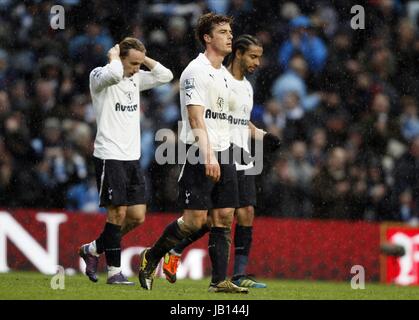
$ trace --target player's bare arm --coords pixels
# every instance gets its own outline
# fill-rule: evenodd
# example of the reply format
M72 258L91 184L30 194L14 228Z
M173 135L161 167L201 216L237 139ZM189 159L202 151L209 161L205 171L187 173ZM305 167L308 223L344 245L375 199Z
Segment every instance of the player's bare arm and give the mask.
M196 105L188 105L188 114L190 125L194 133L195 139L197 140L199 148L203 155L205 160L205 165L206 175L210 178L215 182L219 181L221 173L219 164L215 156L210 143L206 126L204 120L204 107Z
M267 133L267 132L263 130L256 127L253 123L249 121L249 129L251 134L251 138L257 140L263 140L264 135Z
M263 141L265 147L270 151L275 151L279 148L281 143L280 139L276 136L263 130L256 127L253 123L249 122L249 129L251 134L251 138L258 141Z

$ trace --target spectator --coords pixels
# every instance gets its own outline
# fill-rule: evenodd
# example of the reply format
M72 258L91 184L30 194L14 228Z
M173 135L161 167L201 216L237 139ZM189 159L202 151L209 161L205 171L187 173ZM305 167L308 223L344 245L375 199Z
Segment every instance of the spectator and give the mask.
M114 42L107 29L103 25L96 21L91 21L86 26L86 30L84 34L77 36L70 41L69 48L70 57L74 59L81 59L85 61L87 69L91 70L94 66L103 64L106 60L106 54L112 46Z
M328 144L327 137L325 129L321 127L314 128L310 136L310 143L308 147L307 157L310 164L313 167L314 171L313 173L317 173L324 163L326 158L326 148Z
M417 105L415 99L412 97L406 96L401 99L402 111L400 118L400 123L401 131L403 138L407 141L411 140L417 136L419 136L419 121Z
M286 118L286 125L283 134L283 139L286 145L296 140L304 140L306 137L306 127L304 121L304 115L305 113L303 107L301 106L299 98L297 94L293 92L288 92L284 98L283 102L283 106Z
M347 219L351 219L351 185L349 177L349 173L347 167L347 156L346 152L343 148L337 147L330 150L327 160L327 162L320 171L313 179L313 217L318 218Z
M264 197L263 201L265 205L264 209L267 214L278 217L302 217L302 206L298 199L297 190L295 187L295 177L291 176L288 159L284 156L279 156L275 162L270 172L266 176L263 189L264 191Z
M6 118L10 112L11 111L11 107L8 93L6 92L8 91L1 91L0 89L0 133L4 133L4 122Z
M5 87L11 84L14 79L13 70L13 69L10 68L9 63L9 57L6 51L0 48L0 90L7 88Z
M72 143L67 142L63 145L62 152L53 159L52 166L52 176L57 185L57 193L55 196L55 202L57 207L65 207L66 199L66 195L70 186L84 181L87 177L87 169L85 160L76 152Z
M323 103L314 111L308 115L308 121L310 126L321 127L326 129L328 143L332 147L339 146L343 146L346 140L349 120L349 115L345 109L340 96L337 90L331 90L328 92L323 92Z
M376 157L385 155L389 143L391 139L395 139L400 140L400 128L398 123L390 113L390 101L388 96L380 93L373 98L370 114L363 120L361 124L365 140L366 148L372 152Z
M4 137L0 136L0 206L5 207L10 206L10 200L12 197L12 182L13 166L12 159L13 159L11 155L6 148L4 141Z
M296 52L301 53L308 63L310 71L317 73L322 71L325 65L327 57L327 47L321 38L316 35L312 27L310 19L304 15L293 18L290 22L290 37L282 45L279 51L278 57L280 65L285 69L287 69L291 58Z
M104 212L103 208L99 208L99 197L97 191L96 181L92 177L86 181L75 184L69 187L66 196L66 210L89 212L95 213L100 211Z
M367 184L367 189L368 201L366 210L364 218L366 220L376 220L374 221L389 220L391 217L391 212L390 191L386 183L385 178L384 171L378 160L372 159L368 167Z
M289 166L289 172L292 177L294 182L293 186L294 186L296 192L295 197L298 203L300 203L299 216L304 217L310 217L312 213L311 206L310 198L311 192L311 182L313 175L314 170L312 166L307 159L307 147L305 141L295 141L291 146L290 158L288 162Z
M262 117L263 119L263 124L267 131L268 132L274 135L281 137L286 124L286 116L280 104L276 100L272 99L267 101L264 112Z
M394 170L394 177L393 200L399 210L400 216L395 218L405 221L418 217L419 201L419 180L418 176L419 168L419 137L415 137L410 143L409 150L398 160Z
M315 109L318 105L322 97L318 94L307 94L307 86L304 80L308 74L307 63L301 55L297 55L292 58L290 62L289 69L274 82L272 89L272 94L281 104L288 93L293 92L297 94L300 101L305 111L310 111Z

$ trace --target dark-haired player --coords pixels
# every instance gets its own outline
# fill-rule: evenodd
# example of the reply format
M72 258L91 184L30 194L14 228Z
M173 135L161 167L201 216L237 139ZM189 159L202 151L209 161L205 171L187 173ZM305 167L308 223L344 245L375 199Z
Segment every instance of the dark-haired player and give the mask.
M253 73L260 64L260 59L263 53L263 48L258 39L250 35L242 35L234 40L232 52L228 62L228 69L231 75L231 82L233 94L231 109L231 117L230 125L232 141L236 147L240 148L243 154L249 154L249 131L252 138L262 139L274 146L279 146L279 139L255 127L250 121L250 117L253 105L253 88L244 75ZM237 220L234 241L235 251L233 283L241 287L260 288L265 288L266 284L258 282L246 273L246 268L252 241L254 210L256 199L255 176L251 174L245 174L253 167L253 163L241 163L236 160L236 166L239 191L239 206L235 211ZM203 228L185 239L169 252L165 256L163 268L167 280L173 284L176 280L176 274L182 251L190 244L200 238L208 232L209 228L206 224Z
M232 41L231 18L209 12L199 18L196 30L197 37L205 48L205 52L189 63L180 78L180 100L183 125L180 138L188 146L187 159L179 179L179 202L183 209L182 217L168 225L162 235L152 247L142 252L140 256L139 280L142 287L151 291L156 267L163 256L185 238L200 229L206 224L208 211L212 221L212 225L209 231L209 243L208 248L212 266L212 277L208 292L248 293L248 289L237 286L227 279L227 271L231 238L231 226L234 216L234 211L238 204L238 187L235 167L233 159L228 118L231 90L228 71L222 64L223 59L232 51ZM192 158L199 152L199 163L193 163Z

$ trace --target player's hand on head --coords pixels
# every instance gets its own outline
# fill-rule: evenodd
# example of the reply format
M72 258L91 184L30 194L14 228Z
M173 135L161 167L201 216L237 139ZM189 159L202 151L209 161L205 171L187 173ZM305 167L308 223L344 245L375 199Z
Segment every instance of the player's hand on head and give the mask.
M114 60L115 59L120 59L120 51L119 44L116 44L115 46L110 49L109 49L108 53L108 57L110 61Z

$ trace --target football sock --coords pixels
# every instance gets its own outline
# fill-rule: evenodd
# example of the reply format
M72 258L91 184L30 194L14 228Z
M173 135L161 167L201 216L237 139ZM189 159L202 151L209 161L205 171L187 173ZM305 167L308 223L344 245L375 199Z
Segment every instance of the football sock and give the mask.
M183 252L185 248L202 237L208 232L209 232L210 228L206 223L202 228L185 238L172 249L171 252L177 255L179 255Z
M99 255L97 251L96 240L92 241L92 242L88 244L88 252L92 255L99 257Z
M189 235L189 234L181 230L178 224L178 220L175 220L166 227L162 235L151 248L147 251L146 258L148 261L152 261L153 263L157 263L162 257L179 243L186 237Z
M99 237L94 241L95 243L96 253L99 255L103 253L104 253L105 248L104 247L104 230Z
M248 258L252 241L252 227L245 226L241 226L236 224L234 240L235 251L234 268L234 276L245 275L246 269L248 262Z
M108 278L109 278L121 272L122 271L121 267L108 266L107 271L108 269Z
M230 249L231 243L231 228L215 227L210 228L208 249L212 265L212 276L211 283L216 284L226 279L227 275L227 270L228 266Z
M106 261L108 266L120 267L121 254L121 250L120 245L122 235L121 232L121 226L109 223L106 223L104 230L101 236L103 236L103 243L105 250Z

